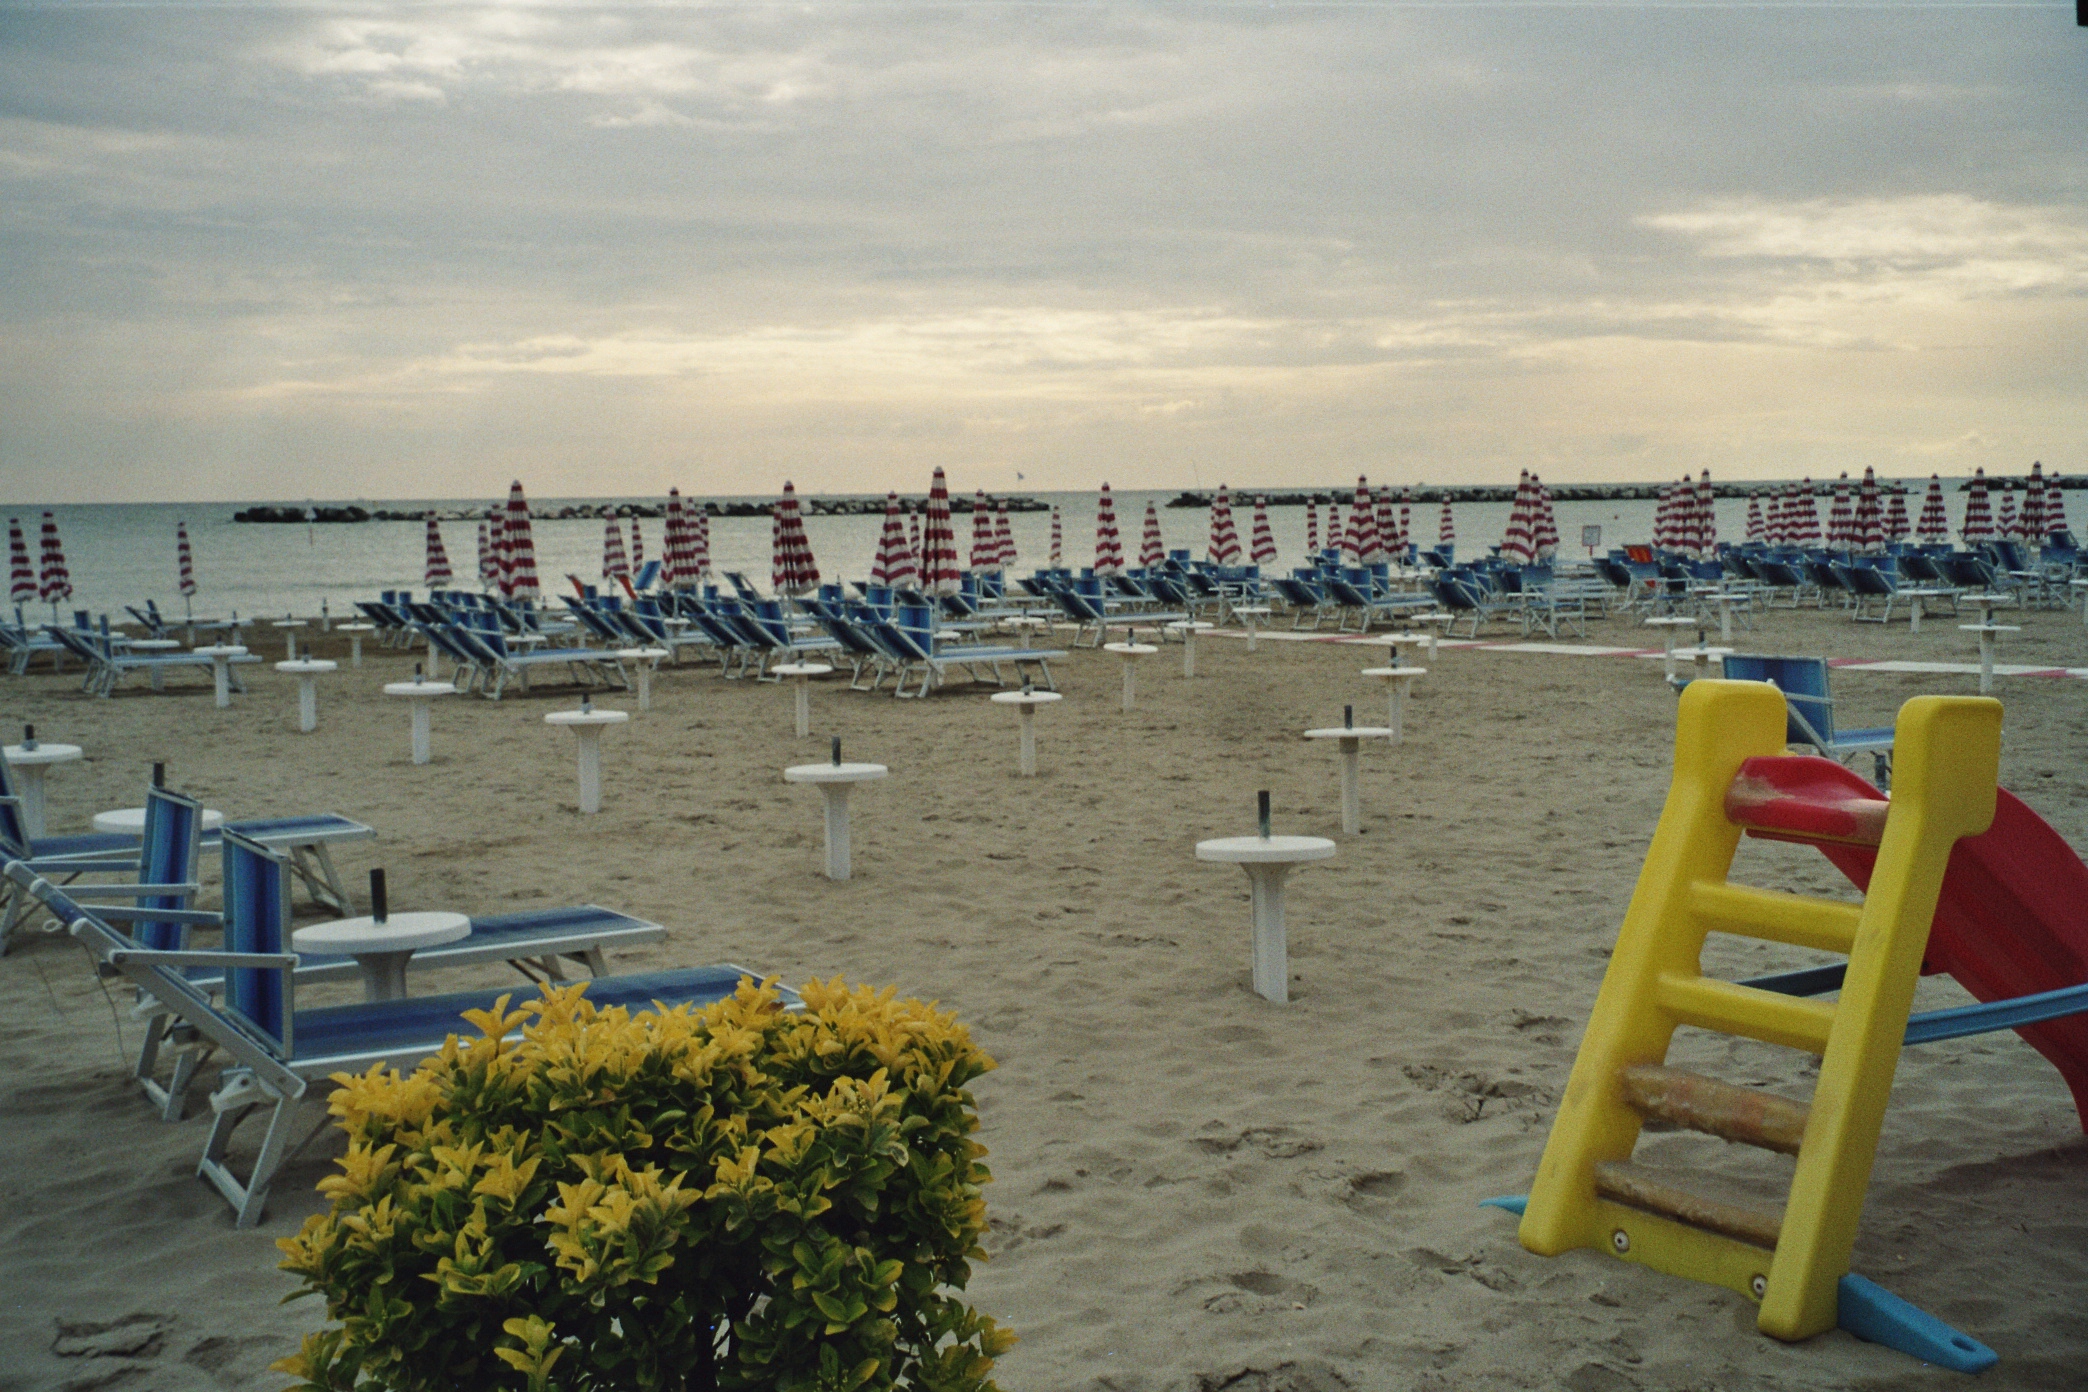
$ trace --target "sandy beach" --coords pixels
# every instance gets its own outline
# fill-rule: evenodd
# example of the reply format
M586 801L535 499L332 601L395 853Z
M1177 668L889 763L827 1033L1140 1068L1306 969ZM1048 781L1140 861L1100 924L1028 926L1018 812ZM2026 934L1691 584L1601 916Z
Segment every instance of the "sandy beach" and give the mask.
M970 1295L1022 1339L996 1372L1008 1392L1338 1392L1342 1389L1886 1389L1972 1385L1838 1332L1792 1347L1761 1337L1742 1298L1586 1252L1540 1260L1517 1245L1512 1219L1478 1201L1526 1190L1666 789L1676 702L1655 659L1445 647L1415 691L1404 744L1365 750L1363 834L1340 836L1336 756L1301 731L1383 713L1381 689L1357 675L1382 647L1207 636L1190 682L1172 645L1142 668L1136 710L1119 711L1117 661L1085 650L1056 666L1066 701L1038 715L1039 777L1016 777L1016 718L972 686L905 703L828 680L812 691L812 737L795 739L787 688L719 678L711 663L661 669L651 710L604 736L604 811L579 816L572 739L542 717L577 700L570 688L438 705L430 766L409 763L407 711L378 687L411 674L412 656L371 648L356 672L339 635L318 643L343 669L321 680L319 732L298 734L295 682L262 665L228 711L192 676L96 701L68 675L7 678L0 722L87 750L49 777L50 830L83 832L94 811L138 803L155 759L175 786L236 817L335 810L381 833L336 855L352 887L383 866L394 906L484 913L591 901L667 924L665 942L611 958L620 970L732 961L783 976L887 984L954 1009L1000 1066L977 1087L992 1170L990 1252ZM288 1304L274 1243L316 1210L334 1139L322 1138L284 1172L261 1227L247 1232L194 1172L209 1120L200 1082L184 1123L160 1123L126 1078L140 1027L70 939L32 932L0 964L0 1389L275 1389L266 1367L320 1321L316 1302ZM2088 1378L2088 1145L2061 1078L2013 1033L1912 1048L1902 1059L1857 1248L1856 1269L1998 1350L1984 1388L2079 1388ZM2003 785L2088 848L2088 686L2073 678L2004 677ZM1249 991L1246 879L1193 857L1198 839L1249 832L1264 787L1279 831L1335 837L1339 854L1290 881L1291 1004L1274 1006ZM1938 615L1917 635L1810 610L1762 613L1741 651L1964 663L1972 638ZM825 757L829 736L893 773L854 794L854 879L823 879L818 797L781 781L784 766ZM1760 1046L1685 1036L1674 1057L1725 1078L1804 1097L1809 1058ZM1975 691L1971 675L1839 671L1833 683L1843 724L1885 724L1910 695ZM2003 662L2088 667L2088 634L2077 611L2009 613ZM1853 898L1814 851L1746 841L1736 873L1757 884ZM1675 1133L1648 1142L1658 1158L1751 1185L1772 1174L1732 1147ZM1713 938L1706 969L1745 975L1816 960L1804 951ZM498 964L417 975L417 991L521 982ZM1653 631L1619 617L1591 625L1587 644L1657 648ZM1918 1009L1968 1000L1948 978L1930 978Z

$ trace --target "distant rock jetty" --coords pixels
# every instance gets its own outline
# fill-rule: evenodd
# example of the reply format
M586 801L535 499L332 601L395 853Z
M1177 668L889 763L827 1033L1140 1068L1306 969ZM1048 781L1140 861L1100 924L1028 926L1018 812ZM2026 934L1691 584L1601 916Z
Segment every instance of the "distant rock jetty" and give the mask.
M422 522L431 516L440 521L474 521L486 516L486 509L398 509L379 507L258 505L238 510L231 519L236 523L327 524L378 522ZM615 517L664 518L664 504L583 504L530 507L534 520L583 520ZM883 497L836 498L800 497L801 512L808 516L882 516L887 503ZM711 517L756 518L768 516L774 504L736 500L725 502L689 499L684 506L698 508ZM1010 512L1045 512L1049 505L1032 497L1010 495L1004 499ZM973 497L952 497L950 510L957 515L974 511ZM924 498L901 496L902 506L924 505ZM990 494L988 503L997 509L1003 498Z
M1411 495L1413 502L1438 504L1446 498L1454 503L1513 503L1517 491L1515 485L1439 486L1435 485L1385 486L1395 496ZM1549 485L1554 502L1657 501L1666 482ZM1245 488L1228 489L1234 502L1265 500L1271 507L1354 503L1353 487L1311 490L1265 490ZM1795 480L1713 482L1712 493L1719 498L1740 498L1782 490ZM1171 508L1209 508L1216 492L1184 490L1164 506ZM2046 475L2047 488L2088 489L2088 475L2062 477ZM1988 477L1989 491L1996 493L2022 489L2022 477ZM1813 479L1813 495L1830 498L1839 479ZM1905 483L1911 491L1923 486L1922 480L1883 480ZM1969 488L1969 481L1960 481L1952 490L1961 492Z

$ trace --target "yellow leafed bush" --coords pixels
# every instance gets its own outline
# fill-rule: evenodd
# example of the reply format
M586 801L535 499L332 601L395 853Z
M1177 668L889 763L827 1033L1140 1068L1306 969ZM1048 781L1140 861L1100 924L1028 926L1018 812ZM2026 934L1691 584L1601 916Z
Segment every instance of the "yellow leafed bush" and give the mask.
M968 1084L994 1065L949 1013L837 980L805 988L803 1012L781 1012L775 990L743 981L735 996L700 1010L595 1010L580 984L467 1017L480 1030L403 1076L386 1069L339 1077L329 1105L349 1144L338 1173L320 1182L333 1207L280 1244L305 1293L323 1296L333 1325L276 1366L310 1390L594 1392L598 1389L988 1392L993 1361L1014 1339L960 1299L986 1220L981 1188L989 1179Z

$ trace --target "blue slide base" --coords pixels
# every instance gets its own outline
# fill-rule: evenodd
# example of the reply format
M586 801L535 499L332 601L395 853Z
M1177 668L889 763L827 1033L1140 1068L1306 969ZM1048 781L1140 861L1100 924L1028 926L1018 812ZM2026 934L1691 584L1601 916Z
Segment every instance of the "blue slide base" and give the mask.
M1526 1210L1527 1196L1504 1196L1482 1200L1480 1206L1495 1207L1519 1216Z

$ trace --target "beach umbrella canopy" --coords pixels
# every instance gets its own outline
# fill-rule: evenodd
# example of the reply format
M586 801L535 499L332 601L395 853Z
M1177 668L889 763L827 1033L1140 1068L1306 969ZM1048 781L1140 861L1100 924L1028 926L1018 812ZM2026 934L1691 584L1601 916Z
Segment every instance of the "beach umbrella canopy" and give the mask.
M1149 499L1145 514L1138 564L1142 568L1150 569L1161 565L1165 559L1165 551L1156 504Z
M1306 547L1308 559L1315 559L1320 551L1319 516L1316 500L1308 500L1305 513Z
M1560 542L1560 538L1553 499L1549 488L1542 483L1541 477L1533 473L1534 518L1532 532L1532 543L1536 558L1541 563L1548 562L1554 557Z
M1745 535L1745 541L1758 543L1766 540L1765 528L1759 490L1750 490Z
M2050 528L2048 524L2048 499L2046 482L2043 476L2040 461L2033 464L2026 488L2019 522L2024 540L2042 544Z
M820 577L806 534L793 484L786 480L780 501L773 508L772 588L777 594L797 595L810 591L818 585Z
M923 576L923 555L921 537L921 515L918 509L908 508L908 552L913 565L914 583L918 586Z
M1517 490L1510 509L1499 550L1502 558L1527 564L1535 558L1531 538L1531 496L1529 471L1525 469L1520 472Z
M1695 540L1699 556L1709 556L1715 552L1718 540L1714 506L1714 491L1708 469L1702 471L1695 488Z
M918 555L921 587L929 594L956 594L961 587L960 570L946 476L942 466L935 466Z
M1097 508L1094 571L1097 576L1113 576L1122 574L1124 569L1123 554L1112 494L1108 485L1105 481L1101 486Z
M894 585L893 575L902 570L911 579L913 568L909 554L904 522L896 494L888 491L887 503L883 525L869 575L869 582L877 587Z
M39 577L39 597L54 605L71 598L73 591L54 514L46 510L42 515L41 534L41 561Z
M1381 562L1389 563L1397 559L1401 544L1390 489L1380 488L1373 492L1374 522L1378 545L1378 554Z
M1450 544L1455 542L1456 536L1451 497L1447 490L1442 497L1439 520L1438 537L1439 544Z
M1256 502L1249 558L1257 566L1265 567L1273 565L1279 557L1267 511L1266 497L1258 497Z
M453 575L436 516L431 512L426 519L424 582L429 589L452 584ZM184 535L179 547L185 556L187 547Z
M1853 514L1849 496L1849 484L1847 474L1845 470L1834 486L1825 539L1829 548L1838 549L1847 547L1850 543L1853 527Z
M645 556L640 517L634 512L630 520L631 563L634 573L645 565Z
M1050 568L1056 569L1063 567L1063 528L1060 508L1055 504L1052 509L1048 562Z
M531 518L521 484L517 480L512 482L507 507L505 537L506 562L503 589L512 598L531 601L540 594Z
M685 522L688 540L688 560L685 567L684 583L693 587L710 574L711 566L709 517L704 505L691 502L685 505Z
M1216 564L1230 566L1238 563L1242 553L1227 488L1222 483L1208 516L1210 528L1207 550L1207 558Z
M1964 518L1960 528L1961 537L1967 544L1987 540L1993 536L1993 525L1988 494L1988 485L1982 468L1978 468L1969 486Z
M1851 542L1858 550L1873 551L1881 549L1884 542L1884 519L1879 489L1873 468L1867 467L1857 492Z
M1911 527L1906 499L1906 488L1902 485L1895 485L1889 494L1883 530L1884 540L1888 543L1897 543L1905 540L1910 533Z
M194 572L193 556L185 521L177 522L177 547L178 591L186 600L191 598L199 591Z
M1007 500L1003 498L997 501L995 515L995 538L997 549L996 567L1004 572L1012 569L1016 564L1018 558L1009 515Z
M2001 539L2012 538L2017 535L2017 507L2014 492L2005 488L2002 493L1994 533L1995 537Z
M497 543L493 530L498 524L498 513L489 509L488 517L480 519L478 526L478 577L483 588L497 587L500 572Z
M1411 489L1405 489L1402 493L1399 509L1398 531L1396 545L1404 553L1411 545L1410 521L1411 507L1413 501Z
M983 490L978 490L972 510L972 533L969 555L969 568L975 572L994 569L998 561L998 548L993 529L993 514Z
M10 518L11 602L18 604L37 599L39 594L36 575L29 559L24 534L18 518Z
M606 581L629 577L631 573L620 523L613 512L604 518L602 576Z
M1354 565L1372 564L1380 554L1374 509L1365 476L1359 476L1356 492L1349 512L1347 530L1343 545L1344 554Z
M662 565L658 583L664 588L688 587L696 584L700 574L696 562L696 550L690 514L691 508L681 497L677 488L670 488L663 523L662 546Z
M1821 539L1820 524L1812 481L1808 475L1793 492L1791 499L1791 515L1792 525L1789 540L1796 546L1815 546Z

